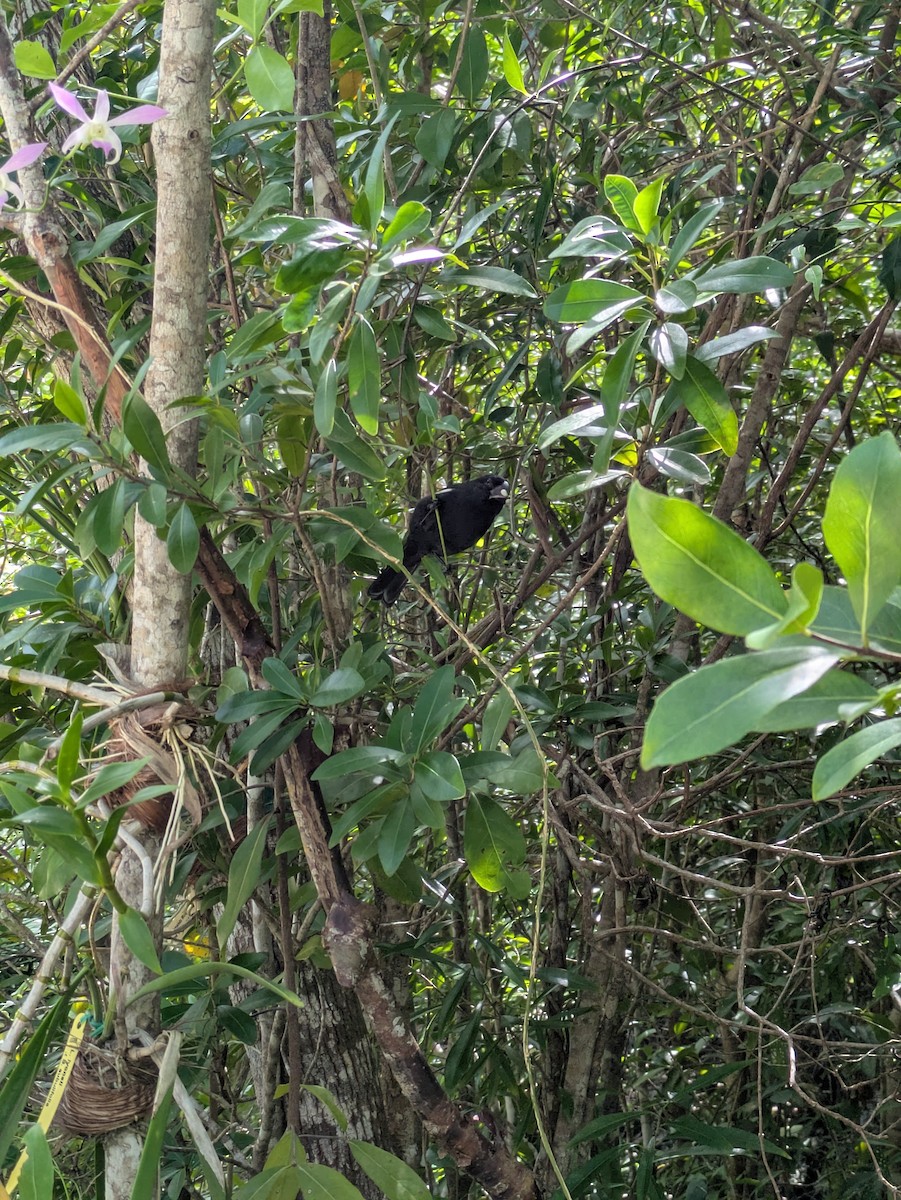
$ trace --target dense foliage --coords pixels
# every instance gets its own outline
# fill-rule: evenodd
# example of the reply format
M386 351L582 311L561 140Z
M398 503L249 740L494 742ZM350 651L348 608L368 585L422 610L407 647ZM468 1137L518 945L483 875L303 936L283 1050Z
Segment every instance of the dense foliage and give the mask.
M208 530L259 614L273 648L254 690L198 578L191 679L168 684L191 695L193 731L180 752L204 810L167 860L162 1025L183 1032L183 1081L207 1117L236 1189L261 1168L290 1114L263 1141L251 1062L280 985L313 995L329 967L318 909L279 777L278 757L309 730L325 805L360 898L376 907L380 952L425 1054L450 1097L533 1170L543 1188L573 1197L882 1197L901 1187L898 1102L899 910L897 663L901 654L901 459L893 435L898 417L897 50L898 5L526 5L337 4L332 26L333 123L349 220L312 216L312 187L295 197L294 55L304 4L241 1L220 13L213 100L214 247L210 265L208 390L188 401L202 426L197 478L173 470L160 424L135 390L112 423L46 298L46 282L10 228L0 248L4 293L0 483L5 547L0 695L3 1011L10 1022L82 881L105 891L49 987L42 1013L84 994L102 1025L106 985L102 951L116 897L105 864L123 816L96 803L127 782L128 766L107 761L90 696L59 684L94 684L129 636L131 525L136 507L166 540L173 565L190 572ZM95 149L60 154L68 120L44 98L43 87L115 12L111 5L50 5L19 20L15 48L74 259L126 374L141 383L153 295L154 173L144 130L123 128L124 157L108 169ZM513 499L481 547L443 569L434 560L387 612L365 596L379 565L399 559L406 508L442 484L491 472L509 479ZM78 85L109 90L115 104L154 100L161 4L132 5L78 63ZM159 1155L168 1196L211 1195L188 1130L173 1108ZM472 1187L440 1146L395 1135L388 1145L448 1197ZM68 1194L95 1194L87 1144L57 1132L50 1143ZM0 1096L4 1180L37 1109L7 1084ZM273 943L229 944L255 900ZM380 1177L361 1141L354 1161L393 1196L400 1176ZM341 1094L313 1053L301 1082ZM23 1061L50 1073L60 1031ZM244 992L209 956L250 971ZM313 1199L326 1184L311 1171L297 1183ZM343 1137L326 1095L328 1137Z

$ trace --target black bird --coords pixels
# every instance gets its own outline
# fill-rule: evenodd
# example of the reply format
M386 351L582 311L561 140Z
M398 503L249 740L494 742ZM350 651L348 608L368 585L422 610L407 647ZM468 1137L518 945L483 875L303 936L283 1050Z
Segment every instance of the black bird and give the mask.
M407 572L412 573L426 555L432 555L444 561L448 555L457 554L469 548L482 538L500 512L508 496L508 484L504 478L494 475L488 475L448 487L438 492L435 497L425 497L418 502L413 510L403 548L403 563ZM368 594L390 606L396 601L407 579L406 574L389 566L383 569L369 587Z

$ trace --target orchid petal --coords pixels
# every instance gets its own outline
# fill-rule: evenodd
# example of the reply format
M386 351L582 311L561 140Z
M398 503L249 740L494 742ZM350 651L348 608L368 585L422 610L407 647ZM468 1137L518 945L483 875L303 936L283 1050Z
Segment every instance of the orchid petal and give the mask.
M108 92L103 88L98 91L93 117L93 121L100 123L105 123L109 115L110 105Z
M7 202L9 195L8 191L0 191L0 212L4 208Z
M89 117L79 100L69 91L51 82L48 87L55 102L61 109L83 121L89 121Z
M113 163L118 162L121 156L122 148L122 144L119 138L113 131L107 128L101 137L94 138L91 145L102 150L107 160Z
M30 165L39 158L48 143L42 142L27 145L14 152L6 162L0 166L0 171L8 173Z
M112 126L121 125L131 125L151 123L168 115L168 110L150 104L138 106L124 113L110 119L107 124Z
M66 138L61 147L61 153L65 155L82 144L83 136L84 126L79 126Z

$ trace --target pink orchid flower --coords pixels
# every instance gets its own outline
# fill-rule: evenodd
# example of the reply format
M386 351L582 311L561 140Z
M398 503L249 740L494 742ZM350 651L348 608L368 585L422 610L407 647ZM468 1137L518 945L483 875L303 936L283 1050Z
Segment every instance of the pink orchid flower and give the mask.
M109 118L109 96L106 90L98 90L94 114L89 116L79 100L71 92L51 82L48 87L57 105L66 112L82 122L63 143L62 151L65 155L74 148L92 146L101 149L109 162L116 163L121 156L122 148L121 140L114 131L113 126L144 124L150 123L168 115L167 110L154 105L140 105L113 118Z
M6 207L10 194L15 197L19 207L23 206L24 199L21 187L9 178L10 174L23 167L30 165L39 158L46 146L46 142L25 145L13 153L4 163L0 164L0 210Z

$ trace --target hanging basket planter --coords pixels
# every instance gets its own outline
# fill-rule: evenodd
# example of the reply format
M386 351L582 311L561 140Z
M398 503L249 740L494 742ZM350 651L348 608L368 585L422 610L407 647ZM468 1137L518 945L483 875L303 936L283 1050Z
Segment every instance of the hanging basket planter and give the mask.
M157 1074L155 1066L150 1061L138 1065L130 1064L113 1051L88 1042L82 1048L75 1063L55 1118L55 1124L68 1133L96 1137L128 1125L147 1114L154 1098Z

